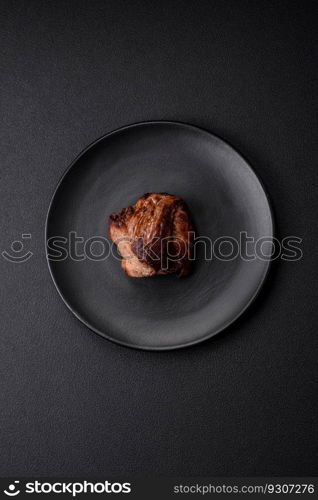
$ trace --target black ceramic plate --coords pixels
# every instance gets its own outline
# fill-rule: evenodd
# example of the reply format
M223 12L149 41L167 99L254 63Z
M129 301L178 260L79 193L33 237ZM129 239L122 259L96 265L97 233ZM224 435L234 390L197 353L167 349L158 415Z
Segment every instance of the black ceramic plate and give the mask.
M197 258L191 275L180 279L172 275L140 279L132 279L125 275L114 255L105 259L106 245L103 240L85 243L87 256L83 258L83 244L79 241L76 255L66 256L65 245L72 232L86 240L97 236L106 238L109 214L134 203L145 192L166 192L181 196L187 203L193 216L198 235L210 238L212 242L225 237L239 240L241 232L256 239L273 236L273 221L267 197L259 180L244 158L225 142L212 134L193 126L172 122L148 122L129 126L106 135L87 148L72 164L58 185L49 208L46 227L46 238L64 237L58 241L63 260L51 260L58 257L58 250L50 251L49 266L53 280L62 298L71 311L92 330L108 339L124 345L144 349L161 350L185 347L202 341L220 332L238 318L256 296L266 276L269 266L267 258L252 259L236 257L230 242L217 246L217 256L205 255L203 245L198 245ZM263 255L268 252L266 241L262 248ZM229 260L222 260L221 253L230 255Z

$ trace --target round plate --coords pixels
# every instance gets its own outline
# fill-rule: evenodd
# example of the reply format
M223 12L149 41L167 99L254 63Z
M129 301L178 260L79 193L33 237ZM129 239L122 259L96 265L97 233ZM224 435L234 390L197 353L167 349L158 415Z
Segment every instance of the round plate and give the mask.
M214 135L196 127L180 123L159 121L142 123L124 127L101 138L86 149L71 165L59 183L50 206L46 223L47 253L49 266L54 283L67 306L90 329L108 339L130 347L153 350L164 350L188 346L204 340L220 332L238 318L256 296L268 272L269 259L258 257L235 256L235 241L240 241L240 233L255 239L273 237L273 221L268 199L259 180L244 158L228 144ZM191 275L178 279L173 275L139 279L131 278L125 275L114 252L106 257L108 216L133 203L146 192L166 192L180 196L186 201L193 217L197 233L201 240L196 247L196 260ZM263 240L262 253L268 255L268 240ZM74 235L80 239L74 244Z

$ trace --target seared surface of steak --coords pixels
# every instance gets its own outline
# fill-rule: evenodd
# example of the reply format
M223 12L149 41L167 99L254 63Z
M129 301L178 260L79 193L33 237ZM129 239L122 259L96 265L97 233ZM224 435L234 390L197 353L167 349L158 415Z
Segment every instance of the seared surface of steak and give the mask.
M184 276L190 272L190 261L193 247L194 231L189 211L184 201L179 197L165 193L146 193L134 205L123 209L118 213L112 214L109 218L109 237L116 243L118 250L122 257L122 267L130 277L147 277L159 274L168 274L175 273L179 276Z

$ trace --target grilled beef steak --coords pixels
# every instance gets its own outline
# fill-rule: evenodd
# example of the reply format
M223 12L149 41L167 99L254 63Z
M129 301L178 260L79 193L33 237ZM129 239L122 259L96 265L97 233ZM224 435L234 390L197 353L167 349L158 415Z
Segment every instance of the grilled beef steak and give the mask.
M165 193L148 193L143 196L133 205L116 214L112 214L109 218L109 237L116 243L118 250L122 257L122 267L130 277L145 277L175 273L179 276L187 275L190 270L190 259L193 247L194 232L189 211L184 201L179 197Z

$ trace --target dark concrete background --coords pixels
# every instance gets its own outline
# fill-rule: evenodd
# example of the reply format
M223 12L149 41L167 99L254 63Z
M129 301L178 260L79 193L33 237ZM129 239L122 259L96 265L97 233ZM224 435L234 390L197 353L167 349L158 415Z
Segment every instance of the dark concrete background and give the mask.
M0 257L1 330L0 337L0 475L62 475L66 476L167 474L176 475L317 475L317 392L318 320L317 225L318 146L317 137L317 66L318 18L315 2L309 1L94 1L0 1L1 162L0 167L1 251L24 233L31 233L33 257L25 264L13 264ZM44 223L49 202L57 182L70 162L85 146L108 131L130 123L153 119L179 120L201 126L223 136L247 156L263 180L271 198L280 236L295 235L303 238L303 259L298 262L280 262L275 265L266 288L250 311L228 331L202 345L181 351L162 353L139 352L115 345L93 334L71 315L60 299L49 276L44 253Z

